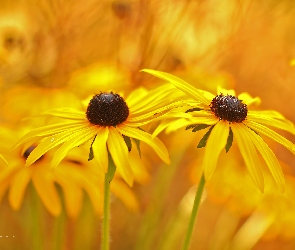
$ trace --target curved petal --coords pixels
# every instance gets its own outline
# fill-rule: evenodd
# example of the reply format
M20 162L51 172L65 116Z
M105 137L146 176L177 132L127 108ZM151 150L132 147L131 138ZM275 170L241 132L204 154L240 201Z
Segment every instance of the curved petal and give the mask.
M13 210L19 210L20 207L23 201L24 196L26 188L31 178L31 171L27 168L23 168L16 172L12 179L10 183L9 197L8 195L9 202Z
M131 92L126 99L125 98L127 104L130 109L132 108L142 99L149 93L145 88L141 87L140 87Z
M249 120L260 124L273 127L287 131L293 134L295 134L295 129L294 124L279 113L279 112L269 110L267 111L249 111L247 117Z
M35 162L38 159L44 154L51 149L63 143L68 140L71 140L76 134L85 129L85 126L79 126L79 128L77 129L70 129L46 138L31 152L26 161L26 166L28 166Z
M279 143L289 150L294 154L295 154L295 145L291 142L285 138L274 131L265 126L252 121L248 121L248 120L244 122L246 125L255 131L266 136L275 141Z
M129 162L128 155L128 150L124 140L122 136L117 130L116 128L109 128L109 134L107 142L108 148L116 167L118 171L126 182L131 186L133 185L133 180L134 178L132 169Z
M96 137L94 142L92 146L93 148L93 152L95 161L97 162L103 173L106 173L107 171L108 165L108 161L107 142L109 132L108 127L102 128L104 127L102 127L98 129Z
M244 159L247 168L254 183L259 189L263 194L264 188L264 178L262 170L256 150L252 142L248 136L246 129L248 129L244 124L234 123L231 127L232 130L234 135L234 138L236 138L239 149Z
M250 129L246 129L247 132L253 143L264 159L275 181L279 187L281 192L284 192L285 186L285 180L283 172L277 159L274 153L273 152L263 140L263 139L252 130Z
M258 97L253 98L252 96L245 92L241 93L239 96L238 94L238 99L239 99L245 104L249 106L253 104L257 105L257 106L261 104L261 99Z
M146 143L154 149L154 150L158 155L165 163L170 164L170 161L168 152L164 144L157 138L156 137L154 138L148 133L135 128L133 128L126 126L119 126L118 129L121 133L129 137L137 139Z
M43 173L40 171L35 171L32 177L32 180L38 194L44 205L53 216L58 216L61 212L61 204L59 198L59 196L53 182L49 177L49 174Z
M219 156L221 152L225 147L226 145L229 132L229 123L225 121L219 121L213 128L207 141L204 155L203 162L204 173L206 180L209 180L215 170Z
M78 129L84 125L85 124L84 120L83 122L73 122L61 123L50 125L45 126L35 129L31 131L25 135L18 141L16 145L13 146L12 150L13 150L29 141L30 141L36 137L44 137L49 136L62 132L66 130L71 131L69 130L74 131Z
M208 92L196 89L196 88L177 77L168 73L154 70L146 69L143 70L143 72L149 73L157 77L170 82L171 83L176 87L181 90L189 96L196 100L197 100L209 106L212 100L215 96L212 94Z
M84 129L79 130L71 139L66 141L55 153L53 158L51 164L52 167L56 167L62 160L71 149L75 147L79 146L95 137L97 131L93 126L91 127L87 127Z

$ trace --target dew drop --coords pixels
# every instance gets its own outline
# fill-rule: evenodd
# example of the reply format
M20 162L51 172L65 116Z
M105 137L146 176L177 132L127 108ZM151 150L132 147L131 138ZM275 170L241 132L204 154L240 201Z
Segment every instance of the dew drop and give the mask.
M54 142L55 139L53 138L51 138L51 142Z

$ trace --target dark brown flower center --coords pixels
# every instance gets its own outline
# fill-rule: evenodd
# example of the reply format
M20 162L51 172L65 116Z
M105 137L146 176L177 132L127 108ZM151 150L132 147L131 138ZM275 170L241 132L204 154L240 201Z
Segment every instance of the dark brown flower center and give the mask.
M86 113L87 118L89 122L96 125L105 126L116 126L124 122L128 118L129 114L129 109L124 99L119 95L112 92L108 93L101 93L94 96L90 101Z
M236 97L231 95L225 95L221 94L214 97L210 105L211 110L215 115L217 117L221 120L226 120L226 121L239 123L245 120L247 116L248 110L247 105L243 103L242 104L242 100L240 100Z
M31 153L36 147L36 145L33 145L28 148L26 150L23 154L24 159L27 159ZM41 160L44 156L43 154L36 162Z

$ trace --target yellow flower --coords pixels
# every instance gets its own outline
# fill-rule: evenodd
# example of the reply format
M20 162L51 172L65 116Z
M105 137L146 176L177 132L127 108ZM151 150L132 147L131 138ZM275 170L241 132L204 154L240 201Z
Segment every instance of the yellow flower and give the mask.
M0 137L1 141L0 152L8 162L8 166L0 166L0 200L2 199L6 191L8 191L8 200L10 205L13 210L19 210L23 202L27 187L31 182L42 202L51 215L58 216L61 212L62 207L56 184L60 187L63 193L67 214L71 217L77 217L81 209L83 202L83 189L90 197L96 212L101 214L102 210L102 194L103 178L100 179L100 186L98 182L90 181L91 176L93 176L93 171L87 168L85 163L76 161L74 157L68 157L61 163L59 168L55 169L54 171L50 171L51 152L43 155L41 158L28 168L24 167L26 158L36 146L30 145L10 153L12 145L16 143L17 139L15 131L1 126L0 131Z
M175 116L175 113L169 112L172 108L183 104L183 101L175 101L181 97L183 100L183 93L177 92L168 85L164 85L154 90L149 92L142 88L140 88L130 94L126 101L118 94L111 92L106 92L95 95L90 101L86 110L66 109L60 109L45 113L51 116L64 118L69 120L65 122L41 127L34 130L25 135L15 147L19 146L26 143L40 143L27 158L26 166L30 165L51 149L59 145L62 145L56 152L52 160L52 166L56 167L71 149L92 140L90 150L89 159L95 158L98 164L105 173L108 165L108 152L109 152L116 166L119 173L129 185L133 185L133 172L128 159L128 149L130 152L132 145L132 140L139 150L139 142L142 141L151 146L158 155L165 163L170 164L169 156L166 148L162 142L141 129L139 127L165 117Z
M257 152L258 151L265 161L274 179L282 192L285 186L284 176L279 163L274 153L263 140L261 136L265 136L279 143L295 154L295 148L294 144L276 132L269 128L270 127L281 129L289 132L295 134L294 125L278 112L271 110L258 111L252 109L251 105L260 102L260 98L253 98L247 93L242 93L236 97L234 90L230 90L220 89L217 95L201 90L195 88L179 78L167 73L153 70L142 70L160 78L168 81L199 103L193 109L189 110L194 117L190 119L181 119L172 124L164 125L173 129L187 126L187 129L192 128L194 132L203 129L207 129L207 132L201 140L198 147L206 147L203 160L204 175L207 180L211 177L216 167L219 156L224 147L227 152L230 148L234 137L236 139L240 152L244 159L247 168L256 186L263 192L264 188L264 178Z

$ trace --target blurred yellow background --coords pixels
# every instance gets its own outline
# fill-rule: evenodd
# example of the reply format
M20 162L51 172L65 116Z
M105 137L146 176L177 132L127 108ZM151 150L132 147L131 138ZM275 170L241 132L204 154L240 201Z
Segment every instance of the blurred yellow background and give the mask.
M177 75L196 87L216 93L217 85L235 89L238 94L245 91L262 99L261 109L274 109L280 112L288 119L295 122L294 108L295 104L295 1L287 0L129 0L0 0L0 140L0 153L8 152L7 146L33 127L47 123L46 119L21 120L49 109L61 107L79 107L81 100L101 91L114 91L127 94L134 89L141 86L151 89L164 83L139 70L146 68L164 71ZM277 190L269 174L265 174L266 192L260 195L248 175L235 143L228 154L223 154L214 176L206 185L206 190L193 237L191 249L214 250L258 250L295 250L295 165L294 156L281 146L267 141L280 161L286 178L286 191L283 195ZM111 250L171 250L180 248L185 232L195 188L200 178L200 168L203 150L195 148L202 136L190 131L181 130L168 135L162 132L159 137L168 148L172 162L170 166L165 165L146 147L142 144L142 159L134 158L135 165L145 165L138 170L135 184L131 189L118 177L114 181L111 209ZM9 182L14 174L6 172L1 164L0 175L0 250L32 249L35 240L44 249L83 250L100 249L101 203L100 180L93 180L97 189L94 194L76 179L81 195L80 204L76 215L71 215L66 207L66 195L59 181L52 177L60 200L61 212L57 217L45 206L30 181L24 193L23 202L17 208L12 206L8 189L13 189L16 181ZM85 178L91 179L88 169L78 169ZM295 137L282 131L283 136L294 142ZM16 158L21 167L22 161L20 153ZM36 239L36 225L40 238ZM83 153L80 149L73 157ZM15 138L6 138L9 133Z

